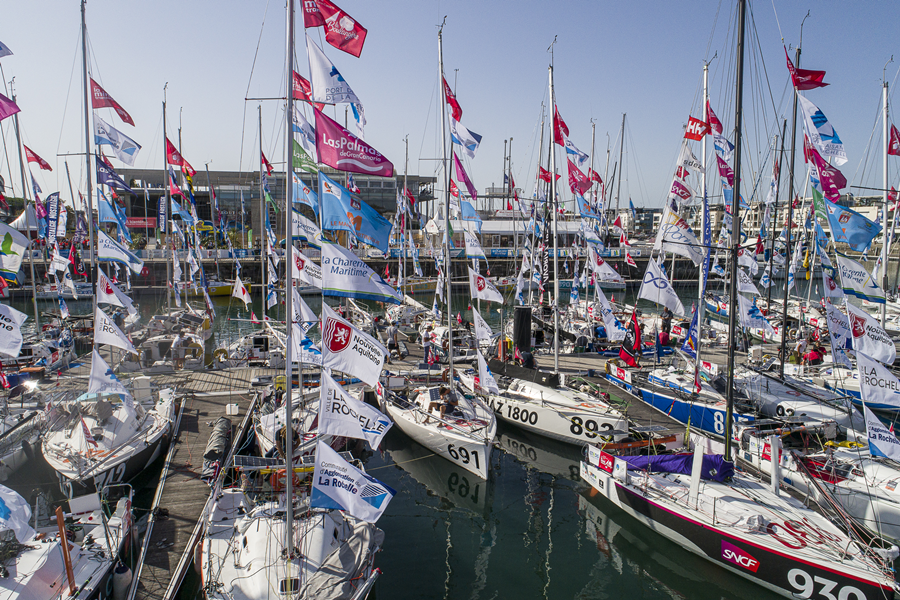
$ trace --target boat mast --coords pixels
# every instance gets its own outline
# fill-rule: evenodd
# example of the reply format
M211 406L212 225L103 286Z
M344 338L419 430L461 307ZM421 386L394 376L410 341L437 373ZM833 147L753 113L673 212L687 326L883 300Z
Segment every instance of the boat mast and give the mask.
M216 268L217 280L221 280L218 256L218 242L216 234L219 228L219 216L217 212L213 198L215 194L211 181L207 162L205 165L209 194L211 218L213 222L213 227L214 249L217 255ZM201 271L202 279L205 279L205 273ZM225 231L223 229L221 234L225 235ZM201 279L201 284L204 283Z
M782 316L781 346L780 353L782 357L779 368L779 379L784 380L784 364L786 360L787 322L789 287L788 288L790 263L792 256L791 248L792 240L792 223L794 194L796 133L798 102L798 91L794 88L794 97L792 121L792 138L790 146L791 152L789 174L789 184L788 211L786 225L787 229L786 242L786 257L784 280L784 292ZM794 63L796 68L800 67L802 39L802 28L809 14L801 21L800 34L800 42L796 50Z
M167 141L168 143L166 124L166 94L167 82L164 88L164 99L162 104L163 120L163 133L164 141L162 145L163 157L163 186L165 190L165 223L164 232L166 233L165 246L165 252L170 251L170 238L169 231L172 226L171 217L171 200L170 196L171 184L167 167ZM172 254L172 260L166 261L167 271L167 281L166 285L167 293L167 316L171 313L173 263L177 258L173 247L171 248ZM91 216L89 222L93 221ZM89 189L90 192L90 183L88 183ZM88 200L90 203L90 193Z
M404 190L400 194L401 200L398 204L398 213L397 218L401 220L401 213L406 212L408 217L411 217L411 210L399 211L400 206L408 207L408 200L405 196L408 182L408 134L404 137L405 147L404 178L403 181ZM403 234L404 227L400 228L401 233L400 240L401 240L399 256L398 277L400 279L401 295L405 303L405 289L406 277L402 277L405 269L405 249L404 245L405 237ZM409 225L408 230L411 236L411 226L410 219L405 218L402 220Z
M726 411L724 427L725 445L724 460L731 462L731 438L734 398L734 370L736 343L734 334L736 329L737 313L737 263L740 244L740 214L737 208L740 199L741 177L741 146L744 56L744 37L746 0L739 0L736 81L736 94L734 170L733 223L730 271L730 280L731 284L729 304L729 339L727 371L728 375Z
M92 265L91 276L92 290L94 294L93 307L94 314L96 314L97 304L97 296L96 283L99 278L97 274L99 267L94 237L93 203L91 181L92 170L91 165L91 143L92 133L90 125L90 108L92 104L91 89L88 71L88 64L86 38L87 34L86 21L86 0L82 0L81 4L82 48L82 62L83 80L85 95L84 120L85 130L85 149L87 197L89 244ZM39 326L36 313L36 324Z
M444 227L446 242L443 248L445 275L448 334L448 343L449 385L452 391L454 372L452 310L451 301L451 279L450 234L450 181L451 177L447 153L446 131L447 127L446 102L446 94L441 94L442 98L441 105L441 137L442 159L446 179ZM443 22L438 32L439 85L443 85L442 31L443 27Z
M531 270L532 274L529 278L529 294L528 305L533 305L533 297L534 291L533 287L534 277L533 279L535 260L536 238L535 234L537 221L537 210L532 210L532 214L530 220L533 226L531 233ZM542 102L542 116L538 154L538 167L536 175L535 192L536 197L542 182L540 175L541 165L541 155L543 143L545 120L545 116ZM523 215L523 224L524 222L524 213ZM534 201L531 205L534 206Z
M515 197L514 180L513 180L511 164L512 146L513 137L509 137L509 152L506 167L509 178L509 183L506 187L507 206L512 206L513 218L514 256L516 260L518 257L518 247L517 212L519 209L517 201L515 205L511 204L510 199ZM515 259L513 263L515 267Z
M778 219L778 197L780 194L780 177L782 169L784 153L784 145L788 120L784 119L781 140L781 146L777 163L778 167L776 177L776 193L773 211L772 220L771 242L768 266L770 280L770 284L767 289L767 308L771 313L771 296L773 272L773 263L775 251L775 229Z
M888 190L888 152L890 145L889 118L888 93L888 81L884 77L883 86L883 197L883 218L881 263L882 267L882 289L888 291L888 243L889 243L887 222L888 216L889 195ZM881 303L881 324L884 329L886 322L886 303Z
M554 371L559 372L559 309L558 252L558 204L556 199L555 160L555 138L550 142L550 171L551 175L550 190L550 205L553 211L553 246L554 256L553 260L554 276L554 298L552 306L554 314ZM553 44L551 44L551 63L549 69L549 90L550 102L554 112L554 120L556 115L556 109L553 82Z
M694 371L695 391L696 384L699 380L699 372L701 363L702 331L704 319L706 278L708 274L708 267L711 251L711 240L706 240L708 206L707 187L707 135L703 135L701 142L701 179L702 199L700 237L706 257L702 260L698 281L697 326L697 344ZM708 106L709 95L708 90L708 61L703 66L703 101L704 122L709 123ZM674 280L674 267L671 274ZM709 246L705 245L710 242Z
M288 253L286 264L285 315L286 325L285 356L285 391L284 395L285 419L285 457L286 463L285 482L285 557L288 562L294 558L293 541L293 464L292 385L292 338L294 318L292 304L293 286L293 257L290 252L292 245L291 217L293 186L291 182L292 157L293 95L294 47L294 0L288 0L287 9L287 61L286 84L286 136L285 141L286 171L285 175L286 205L284 213L286 249ZM263 311L265 311L266 291L264 286L263 293ZM261 197L261 203L265 209L265 199ZM263 251L263 261L268 260ZM260 148L263 141L260 136Z
M23 202L25 221L29 239L29 260L32 289L32 296L35 324L35 328L37 332L41 332L39 313L37 303L33 250L31 246L31 237L32 227L28 217L27 209L28 205L28 187L25 174L25 168L22 153L22 147L17 111L14 115L14 122L18 151L23 190ZM11 99L15 103L16 98L15 94L11 90ZM37 218L36 203L35 203L35 227ZM83 3L82 5L82 15L83 13ZM88 153L88 163L90 162ZM88 181L90 177L88 173ZM35 242L37 237L35 234Z
M268 238L265 226L268 208L267 210L263 181L263 174L264 166L262 162L262 131L261 104L258 108L258 119L260 146L260 156L259 160L260 166L259 189L261 211L260 232L260 248L261 256L260 263L261 269L262 321L265 322L266 317L267 266L267 254L265 248ZM290 230L286 239L292 241ZM292 95L292 87L288 87L289 95ZM289 263L294 259L290 255L287 260ZM286 187L293 187L289 184L286 178ZM288 146L293 139L288 138ZM288 121L292 123L292 118L288 117ZM287 220L290 221L292 217L288 215ZM289 158L288 165L292 165ZM291 264L287 268L292 269ZM286 293L286 297L290 295L290 293ZM294 84L291 80L290 85Z
M591 141L590 168L589 169L588 177L591 187L595 208L596 209L597 201L596 203L597 194L594 190L593 172L595 147L595 133L596 125L593 119L591 119L592 132ZM585 310L584 317L586 321L589 321L588 307L589 303L588 298L588 287L585 282ZM573 286L576 279L580 280L579 273L575 270L573 280ZM586 250L587 246L586 236L583 236L583 242ZM585 222L583 215L581 221L582 227ZM595 297L597 288L595 284ZM575 263L577 264L577 254ZM577 305L576 307L576 315L577 313Z
M624 137L624 132L626 113L623 113L620 144L620 154L618 164L623 165ZM616 200L616 207L615 216L618 217L620 208L620 195L622 175L622 170L620 170L617 183Z

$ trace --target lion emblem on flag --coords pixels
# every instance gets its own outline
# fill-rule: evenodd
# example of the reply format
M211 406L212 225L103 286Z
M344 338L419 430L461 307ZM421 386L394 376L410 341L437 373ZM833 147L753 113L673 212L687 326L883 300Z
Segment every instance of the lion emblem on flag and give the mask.
M486 287L486 282L483 276L477 276L476 281L476 287L479 292L484 290Z
M326 323L324 335L325 346L332 352L340 352L346 349L350 343L352 335L352 331L350 326L330 317Z
M866 324L865 318L852 313L848 316L850 317L850 322L853 338L860 338L866 334L865 322Z

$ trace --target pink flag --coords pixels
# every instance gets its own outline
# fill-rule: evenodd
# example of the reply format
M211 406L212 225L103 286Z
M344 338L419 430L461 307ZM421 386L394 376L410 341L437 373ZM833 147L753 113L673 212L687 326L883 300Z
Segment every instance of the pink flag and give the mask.
M670 191L670 195L677 196L683 200L687 200L693 196L693 192L686 186L677 180L673 180L673 183Z
M1 94L0 95L0 120L2 120L13 115L17 113L21 110L13 101Z
M122 120L124 122L134 126L134 121L126 111L100 86L91 78L92 96L92 108L99 108L108 107L113 108Z
M717 117L711 108L707 100L707 121L710 128L713 133L722 134L723 132L723 128L722 124Z
M462 110L445 77L442 77L446 102L451 108L453 119L457 121L457 122L461 120Z
M720 176L727 181L728 185L734 187L734 173L733 169L729 166L727 162L717 155L717 163Z
M568 165L568 172L570 189L575 193L582 195L591 187L592 183L578 168L571 160L567 159Z
M787 65L794 87L798 90L809 90L830 85L822 81L825 75L825 71L801 69L795 67L792 62L785 46L785 52Z
M817 150L811 148L810 153L817 170L824 197L832 201L837 201L840 197L840 189L847 187L847 180L839 170L834 166L827 163L821 156Z
M181 166L183 171L190 177L193 177L196 173L195 169L183 157L174 145L166 137L166 144L167 162L171 165Z
M361 54L366 36L368 31L347 13L328 0L315 0L319 13L319 19L324 26L326 42L338 49L357 57ZM306 11L304 16L306 22Z
M569 134L569 130L558 111L558 107L554 106L553 126L554 128L554 142L559 145L565 147L565 139Z
M27 162L36 162L42 170L52 171L52 167L44 159L39 156L29 148L23 144L26 156Z
M316 128L316 144L319 162L341 171L360 173L385 177L392 177L394 173L393 164L374 148L368 145L318 109L314 109Z
M473 200L477 200L477 192L475 187L466 173L455 152L454 153L454 164L456 171L458 177L465 185L469 194Z
M888 155L896 155L900 156L900 133L896 127L892 123L890 130L890 136L888 150ZM0 114L0 118L2 118L2 114Z

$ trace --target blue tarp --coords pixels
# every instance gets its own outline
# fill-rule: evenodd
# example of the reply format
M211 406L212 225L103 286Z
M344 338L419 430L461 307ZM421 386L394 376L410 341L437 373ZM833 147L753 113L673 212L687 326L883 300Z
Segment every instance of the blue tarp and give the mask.
M693 454L677 454L673 455L647 456L627 456L621 458L629 464L629 470L649 470L653 472L674 473L692 475ZM701 479L723 482L734 476L734 463L726 462L722 455L704 455L702 465Z

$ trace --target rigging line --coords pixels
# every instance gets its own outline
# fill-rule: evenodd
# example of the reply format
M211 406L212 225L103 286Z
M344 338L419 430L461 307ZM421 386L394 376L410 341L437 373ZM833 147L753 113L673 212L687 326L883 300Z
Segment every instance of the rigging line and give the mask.
M80 36L76 36L76 50L73 56L73 61L64 107L69 106L68 105L72 86L72 82L76 68L77 62L77 58L79 54L79 48ZM58 156L60 152L65 122L66 112L65 108L63 109L63 119L60 125L60 131L56 151ZM83 97L81 101L87 101ZM87 136L89 132L85 132Z
M775 7L775 0L772 0L772 3L773 13L775 17L777 26L779 31L779 34L781 37L782 42L784 42L784 38L778 17L777 11Z
M707 42L707 46L705 52L705 56L708 58L713 39L717 26L719 16L722 4L722 0L719 0L719 3L717 7L715 17L714 15L713 25Z
M430 118L432 107L435 101L437 94L438 82L435 80L431 93L428 107L426 111L426 123L422 130L422 135L419 152L419 161L421 161L425 140L426 142L426 134ZM419 170L417 167L417 173Z
M260 27L260 31L252 63L247 86L245 93L245 97L249 96L249 92L256 63L267 16L270 0L267 0L262 22ZM243 109L243 114L240 151L239 160L239 171L238 176L241 177L242 173L241 168L243 157L244 139L246 128L246 111L247 105L245 101Z

